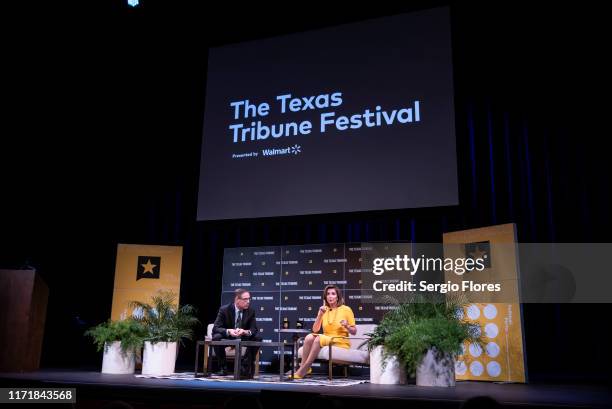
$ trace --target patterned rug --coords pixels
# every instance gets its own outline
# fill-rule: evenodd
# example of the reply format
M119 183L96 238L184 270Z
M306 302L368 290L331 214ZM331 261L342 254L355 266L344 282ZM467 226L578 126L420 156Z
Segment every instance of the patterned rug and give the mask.
M266 374L261 374L258 378L246 380L234 380L232 376L218 376L212 375L209 377L200 377L194 378L192 373L187 372L183 373L177 373L170 375L159 376L149 375L135 375L135 377L140 378L169 379L188 381L219 382L261 383L271 384L300 385L332 386L339 387L350 386L369 382L365 379L337 378L330 381L324 376L313 376L297 380L290 380L286 378L281 382L278 375Z

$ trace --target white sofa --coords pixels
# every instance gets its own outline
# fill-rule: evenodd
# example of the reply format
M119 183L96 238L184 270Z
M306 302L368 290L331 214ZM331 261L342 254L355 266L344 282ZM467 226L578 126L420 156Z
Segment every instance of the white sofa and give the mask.
M332 381L332 366L334 363L343 365L356 364L365 364L369 365L370 356L367 347L367 341L369 338L366 334L374 332L376 325L372 324L362 324L357 326L357 331L355 335L348 335L351 345L350 349L342 348L334 346L322 347L316 359L328 361L328 378ZM303 347L299 347L298 356L301 359ZM303 342L302 338L299 342ZM345 368L345 376L346 374L346 366Z

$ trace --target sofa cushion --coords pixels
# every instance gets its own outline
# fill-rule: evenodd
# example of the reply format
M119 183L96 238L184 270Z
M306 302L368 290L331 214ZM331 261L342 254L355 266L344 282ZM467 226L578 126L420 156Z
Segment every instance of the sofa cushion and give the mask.
M342 363L358 363L365 364L369 363L369 353L366 349L366 351L354 349L349 349L336 347L332 347L332 358L333 362ZM329 352L328 347L323 347L319 352L317 359L328 360L329 356ZM298 356L302 358L302 353L303 347L298 350Z

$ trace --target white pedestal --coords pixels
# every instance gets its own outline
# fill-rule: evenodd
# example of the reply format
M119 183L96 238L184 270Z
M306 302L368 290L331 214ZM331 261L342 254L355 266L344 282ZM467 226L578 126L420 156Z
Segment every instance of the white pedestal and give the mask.
M153 344L147 341L144 346L142 370L142 374L151 375L169 375L174 373L177 353L177 342L160 342Z
M133 351L129 351L125 354L121 351L120 342L116 341L109 344L105 345L101 372L107 374L133 374L135 369L135 355Z
M455 386L455 360L453 356L447 354L445 355L439 355L435 353L435 350L430 349L424 357L421 363L417 368L416 373L416 384L419 386L442 386L446 387Z
M370 382L374 384L406 384L407 380L405 369L395 356L388 356L386 360L386 364L383 369L383 361L384 359L382 346L376 346L370 353Z

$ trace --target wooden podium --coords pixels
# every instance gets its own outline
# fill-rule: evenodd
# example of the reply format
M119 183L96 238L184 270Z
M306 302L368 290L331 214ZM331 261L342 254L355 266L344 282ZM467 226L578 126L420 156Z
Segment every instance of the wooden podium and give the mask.
M39 369L49 290L42 278L33 270L0 270L0 372L14 372L33 371Z

